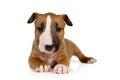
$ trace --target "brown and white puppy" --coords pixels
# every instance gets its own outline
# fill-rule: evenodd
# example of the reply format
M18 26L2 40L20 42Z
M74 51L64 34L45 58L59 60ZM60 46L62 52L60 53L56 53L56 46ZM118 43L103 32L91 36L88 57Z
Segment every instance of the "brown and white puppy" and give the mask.
M35 38L34 40L32 49L31 54L29 57L29 66L37 72L48 72L52 70L53 68L53 72L60 74L65 74L69 72L69 68L70 60L73 55L77 56L81 62L86 63L93 63L97 60L91 57L86 57L75 44L71 41L67 39L64 39L64 28L67 23L68 26L72 26L72 23L68 16L66 14L58 15L57 15L53 13L40 14L38 13L33 13L30 18L29 17L28 23L33 23L31 22L35 21Z

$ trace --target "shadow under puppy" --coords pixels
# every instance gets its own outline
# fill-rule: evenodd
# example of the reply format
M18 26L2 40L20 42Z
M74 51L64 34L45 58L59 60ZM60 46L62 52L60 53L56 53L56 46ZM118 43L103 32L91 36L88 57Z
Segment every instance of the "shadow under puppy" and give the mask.
M60 74L65 74L69 72L69 66L71 57L74 55L79 58L80 61L84 63L93 63L97 60L91 57L86 57L80 50L73 42L69 40L64 38L64 28L67 23L68 26L72 26L72 23L68 16L65 14L57 15L53 13L47 13L43 14L37 13L33 13L30 18L29 17L28 23L32 23L34 20L35 28L35 38L33 44L32 50L30 55L29 58L29 66L34 70L37 72L48 72L52 70L53 70L53 72Z

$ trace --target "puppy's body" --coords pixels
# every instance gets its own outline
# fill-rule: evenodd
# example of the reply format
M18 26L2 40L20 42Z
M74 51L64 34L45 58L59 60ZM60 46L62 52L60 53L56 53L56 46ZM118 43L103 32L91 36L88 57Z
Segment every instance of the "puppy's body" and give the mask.
M29 64L31 68L38 72L47 72L51 70L52 67L55 73L62 74L67 73L69 72L69 68L70 58L74 55L78 57L81 62L88 63L94 63L96 60L93 58L84 56L83 54L77 46L71 41L67 39L64 39L64 31L65 23L70 26L72 26L72 23L67 15L63 14L64 15L58 15L51 13L41 14L37 13L33 13L29 20L28 19L28 23L32 23L35 19L35 40L34 40L31 54L29 58Z

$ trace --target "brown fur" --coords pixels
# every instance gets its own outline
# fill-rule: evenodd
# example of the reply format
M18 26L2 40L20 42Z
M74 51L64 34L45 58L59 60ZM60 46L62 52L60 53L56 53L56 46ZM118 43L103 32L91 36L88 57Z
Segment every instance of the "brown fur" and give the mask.
M29 18L28 23L32 23L35 19L35 38L34 40L32 49L31 54L29 57L29 64L32 69L36 69L35 68L40 66L41 65L47 65L48 63L40 59L40 57L41 57L47 60L48 59L54 59L55 64L52 64L52 68L53 67L57 64L63 64L67 66L69 66L71 57L74 55L78 57L80 61L84 63L87 63L92 59L94 58L90 57L86 57L75 44L71 41L67 39L64 39L64 31L65 23L70 26L72 26L72 23L68 16L65 14L61 15L57 15L52 13L41 14L37 13L33 13L31 17ZM59 49L53 54L46 54L40 51L38 47L39 42L38 39L41 34L37 31L37 29L42 22L44 26L46 23L46 19L47 15L50 15L52 19L52 23L51 26L54 26L56 21L57 23L62 29L61 33L57 34L56 32L55 34L54 27L52 27L53 32L52 30L52 32L53 38L58 39L57 42L59 39Z

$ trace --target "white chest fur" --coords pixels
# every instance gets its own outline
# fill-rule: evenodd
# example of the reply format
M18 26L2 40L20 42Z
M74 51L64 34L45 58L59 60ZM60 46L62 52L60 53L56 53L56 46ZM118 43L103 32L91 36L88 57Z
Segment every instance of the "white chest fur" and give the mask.
M54 60L51 58L44 58L40 56L39 57L42 61L48 63L51 67L52 65Z

